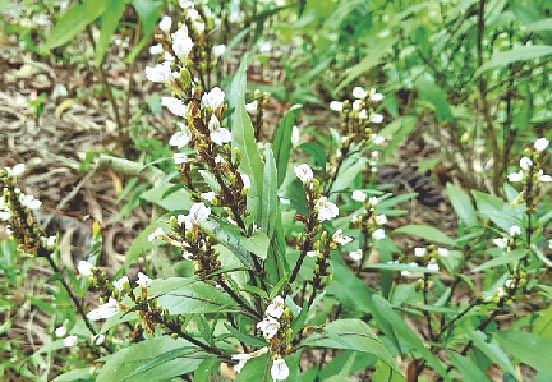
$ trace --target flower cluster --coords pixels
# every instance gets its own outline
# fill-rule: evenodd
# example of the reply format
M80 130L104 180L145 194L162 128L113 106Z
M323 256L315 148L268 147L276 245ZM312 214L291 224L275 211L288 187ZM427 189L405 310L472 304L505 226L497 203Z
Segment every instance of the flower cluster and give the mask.
M383 240L387 237L385 229L381 227L387 224L387 216L384 214L377 214L378 197L373 196L369 198L363 190L355 190L352 194L352 199L357 202L362 204L361 214L353 217L352 221L353 227L360 229L362 233L365 237L371 237L373 241ZM349 253L349 256L355 261L361 261L363 257L365 249L359 248Z
M544 174L544 173L540 166L539 156L548 148L549 143L546 138L539 138L534 142L533 149L534 147L533 153L526 149L527 156L523 156L520 160L519 164L520 168L519 172L510 173L508 176L508 180L512 182L527 182L529 176L535 177L535 179L541 182L552 182L552 176Z

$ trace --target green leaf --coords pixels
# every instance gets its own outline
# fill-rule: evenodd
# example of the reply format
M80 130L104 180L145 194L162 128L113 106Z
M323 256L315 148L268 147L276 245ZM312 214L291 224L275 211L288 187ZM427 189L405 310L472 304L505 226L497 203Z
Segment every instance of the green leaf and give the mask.
M378 361L376 365L376 369L371 379L375 382L377 381L396 382L401 382L405 380L399 373L395 372L386 364L380 361Z
M269 242L269 239L266 234L262 232L259 232L248 238L243 237L241 243L245 249L263 259L266 259Z
M231 324L226 323L225 326L237 339L247 345L256 347L260 347L267 346L267 342L264 339L247 334L239 331L230 325Z
M168 309L170 314L176 314L209 313L235 311L239 309L232 298L212 285L207 284L193 277L174 277L164 280L153 280L152 286L148 290L148 295L157 297L158 302L164 309Z
M552 18L545 18L527 25L521 28L521 31L525 33L540 32L548 32L552 31Z
M415 81L414 85L418 90L420 98L433 104L435 108L435 116L437 121L446 121L452 123L456 122L451 112L450 107L447 101L447 94L431 80L424 78L420 78Z
M532 333L517 331L508 331L506 332L500 332L496 333L496 338L501 347L506 351L517 358L522 362L530 366L540 372L548 373L552 373L552 352L549 350L552 349L552 340L544 338Z
M508 357L504 352L498 345L496 341L488 342L486 340L487 335L480 331L471 330L467 330L466 333L473 342L475 346L481 350L489 359L503 367L505 371L509 372L510 374L515 375L515 370Z
M544 45L533 45L531 46L518 46L508 51L498 51L494 52L490 60L479 68L475 74L475 77L479 76L485 71L500 68L511 64L518 61L526 61L550 55L552 55L552 46Z
M474 381L491 382L476 365L468 358L459 354L455 353L450 353L449 358L454 365L463 376L465 381Z
M123 381L132 376L133 382L167 381L171 378L194 371L202 361L204 357L198 357L198 349L189 342L185 340L179 339L174 340L169 337L164 336L162 337L150 338L129 347L121 349L113 355L107 359L106 364L100 369L97 379L98 382L104 382ZM188 358L181 356L185 354L193 354L193 358Z
M417 352L424 357L428 365L429 365L446 380L449 380L448 376L444 367L424 345L420 339L405 322L402 317L393 310L388 302L380 296L375 293L372 298L376 319L387 324L384 330L387 335L394 335L406 342ZM389 328L391 328L392 332L388 333Z
M202 361L195 371L193 377L193 382L209 382L209 377L213 371L218 365L218 361L216 356L210 356Z
M408 114L407 116L403 116L394 120L385 127L380 133L380 135L391 141L390 142L385 149L384 156L385 157L391 156L394 151L404 140L412 131L416 127L417 118Z
M451 183L447 183L447 192L452 205L456 213L466 226L473 226L477 224L477 220L475 210L469 197L461 188Z
M69 41L102 14L106 8L106 0L84 0L82 3L75 6L66 11L51 30L45 42L42 47L43 51L47 52L52 49L62 45Z
M341 190L353 189L354 181L355 177L362 171L366 168L367 161L366 158L361 156L361 155L357 153L352 155L345 158L344 159L339 169L339 171L331 188L331 193L337 192Z
M170 225L164 222L159 221L153 223L148 226L138 234L129 247L125 256L125 262L122 268L123 270L126 269L141 255L164 242L162 240L158 239L151 241L148 240L148 236L152 233L160 226L166 233L170 229Z
M472 194L477 204L477 207L481 215L492 220L497 225L507 232L511 226L516 225L523 226L521 225L523 211L519 209L514 210L509 203L506 203L496 196L472 190ZM520 207L524 206L517 206Z
M173 189L173 193L169 191L175 186L169 183L164 184L156 187L144 192L140 195L140 198L160 206L169 211L188 210L193 204L190 193L186 190L181 188L177 189Z
M133 0L133 4L139 16L142 23L143 38L133 49L128 56L126 60L127 63L133 63L136 57L140 52L148 41L151 34L156 24L159 17L159 14L163 4L161 0Z
M437 228L425 225L405 225L393 231L393 234L405 234L409 235L418 236L430 241L447 245L451 246L455 246L455 241L449 237Z
M325 326L322 333L314 333L301 343L308 346L349 350L355 350L373 354L393 368L398 371L399 369L389 352L376 336L368 325L359 319L338 319Z
M527 249L515 249L508 253L502 255L486 262L473 269L471 272L474 273L483 271L495 268L500 265L510 264L516 262L525 257L527 253Z
M77 381L86 380L92 376L92 369L90 368L84 368L80 369L72 370L70 371L62 374L51 381L53 382L70 382Z
M263 185L262 204L263 209L261 222L262 232L266 233L269 242L272 238L272 234L276 224L276 220L280 219L279 200L277 193L279 185L277 182L277 174L276 163L270 148L266 148L266 159L264 167ZM265 259L266 257L266 251L265 253Z
M299 145L298 147L304 151L312 157L314 161L314 165L321 167L325 169L327 158L326 153L323 146L317 143L311 142L307 142Z
M267 354L249 360L245 365L241 371L237 374L235 378L235 382L245 382L260 381L264 381L265 370L269 361L271 365L271 359L269 359ZM272 380L270 377L270 371L267 376L269 377L268 381Z
M535 320L533 328L534 333L539 335L544 338L552 340L552 305L545 310L539 313L539 317Z
M248 209L251 210L255 218L261 218L262 211L261 207L263 187L263 166L254 136L254 130L245 107L245 94L247 83L246 68L247 70L247 54L242 59L239 69L235 77L231 87L230 106L235 107L232 131L232 147L237 147L240 151L240 173L249 175L251 182L251 188L248 192Z
M277 182L277 188L279 188L285 178L287 168L291 150L291 137L296 118L298 117L302 109L303 108L294 106L285 113L276 131L273 146L274 156L278 173Z
M106 9L101 18L101 27L99 39L96 44L96 63L99 67L102 64L103 58L110 44L112 36L115 31L119 21L123 14L125 8L126 2L125 0L107 0Z
M120 312L115 315L107 319L102 325L100 332L101 334L105 334L109 329L122 323L131 321L135 320L139 317L136 312Z

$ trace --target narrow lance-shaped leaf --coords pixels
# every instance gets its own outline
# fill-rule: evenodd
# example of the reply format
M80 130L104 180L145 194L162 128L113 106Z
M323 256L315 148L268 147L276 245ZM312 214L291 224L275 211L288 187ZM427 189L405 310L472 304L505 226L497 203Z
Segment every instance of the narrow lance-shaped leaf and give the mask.
M104 56L109 46L112 36L116 29L118 23L123 14L125 8L126 2L125 0L107 0L107 4L106 9L101 18L101 27L99 39L96 44L96 65L101 65Z
M273 145L274 156L278 173L277 182L278 187L280 186L285 178L288 163L291 149L291 138L295 121L301 110L301 107L294 106L285 113L276 131L276 134Z

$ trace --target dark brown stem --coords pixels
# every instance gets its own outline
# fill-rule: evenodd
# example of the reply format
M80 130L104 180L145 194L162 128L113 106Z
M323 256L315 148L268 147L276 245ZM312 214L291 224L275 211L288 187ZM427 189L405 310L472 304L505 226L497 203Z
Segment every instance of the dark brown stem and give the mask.
M255 317L259 319L262 319L262 314L258 313L242 300L242 298L235 293L224 281L220 280L219 283L223 288L240 306L242 308L251 314Z

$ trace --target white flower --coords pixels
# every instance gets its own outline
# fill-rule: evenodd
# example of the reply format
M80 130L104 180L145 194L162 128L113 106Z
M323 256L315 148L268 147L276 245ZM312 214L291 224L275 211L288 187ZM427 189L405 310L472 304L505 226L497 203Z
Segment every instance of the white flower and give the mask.
M505 283L505 287L510 288L516 287L515 286L515 280L508 279Z
M194 203L190 209L189 215L184 217L186 231L194 226L198 225L207 219L211 212L211 210L208 206L207 208L204 203L200 202L201 203Z
M226 49L226 45L222 44L223 45L217 45L213 46L213 53L215 57L219 57L223 55L225 53Z
M172 21L171 17L167 16L164 16L161 20L159 24L159 27L163 32L168 33L170 32Z
M319 253L317 250L315 251L308 251L306 255L308 256L306 257L317 257Z
M546 138L538 138L534 143L534 148L539 152L546 150L548 148L549 142Z
M204 23L201 21L196 21L192 24L194 24L195 30L196 30L198 34L203 34L205 27Z
M358 249L354 251L349 252L349 256L355 261L360 261L362 258L363 254L363 250L359 248L360 249Z
M273 336L277 334L277 332L280 326L280 323L272 317L268 317L264 319L264 320L257 323L257 328L259 328L262 332L264 337L268 340L270 340Z
M220 122L216 116L213 113L209 122L208 127L211 132L210 136L212 141L219 145L230 142L232 139L231 133L227 128L222 128Z
M352 196L353 200L354 200L361 203L365 202L366 198L366 194L363 191L359 190L354 190Z
M360 120L364 120L368 118L368 114L366 110L364 109L360 111L358 117Z
M248 360L254 358L259 357L259 356L267 353L268 352L268 348L267 347L263 347L263 348L257 350L252 353L248 354L238 354L232 355L231 359L237 360L240 362L233 367L235 372L239 373Z
M372 114L371 117L371 122L374 123L378 123L376 124L382 123L384 118L382 114ZM383 143L382 141L381 143Z
M386 234L385 230L381 229L378 229L374 231L372 235L372 239L377 240L382 240L386 238Z
M429 262L427 266L428 270L437 272L438 270L439 272L439 267L438 263L434 262Z
M77 269L80 275L85 276L85 277L92 276L92 270L95 268L94 265L87 261L79 261Z
M165 96L161 98L162 107L163 106L164 106L168 108L171 113L177 116L185 117L187 111L187 107L185 103L179 99L174 97L165 97Z
M92 336L92 340L94 341L95 339L95 344L98 346L102 344L104 342L105 338L105 336L101 334L96 335L98 336Z
M376 223L379 225L383 225L387 224L387 220L388 222L386 215L377 215L376 218Z
M500 297L504 296L505 292L503 288L502 287L498 287L495 293L497 297Z
M125 283L129 283L129 280L127 276L125 274L123 277L118 280L113 282L113 285L115 289L119 291L123 291Z
M512 173L507 176L509 181L514 182L518 182L522 180L523 180L524 174L523 170L518 171L520 172Z
M371 90L370 97L371 101L376 102L382 101L383 100L383 96L382 93L377 93L375 88L372 88Z
M0 210L0 221L5 221L9 220L12 214L11 213L6 207L4 210Z
M174 153L173 157L175 165L179 165L188 161L188 157L187 157L186 153Z
M285 299L280 296L276 296L272 301L267 307L266 311L266 315L275 318L279 319L282 315L284 311L285 307Z
M245 189L249 189L251 186L251 184L249 176L246 174L241 174L241 178Z
M440 257L447 257L448 255L448 249L444 248L438 248L437 251Z
M66 328L62 326L55 329L55 336L57 337L61 337L65 336L66 332Z
M374 207L378 204L378 198L376 197L370 197L368 200L368 204L369 204Z
M520 159L520 167L524 170L529 170L529 167L533 165L533 163L531 159L525 156Z
M259 51L262 53L268 53L271 51L272 47L271 43L269 42L260 42L259 45Z
M31 195L19 194L19 200L22 205L32 210L36 210L40 208L42 203L40 200L36 199Z
M248 112L253 112L257 111L258 105L258 101L256 100L253 101L245 104L245 107Z
M138 276L137 285L141 287L148 287L152 285L152 281L148 276L141 272L138 272Z
M46 246L49 247L53 247L55 245L56 241L56 237L55 235L50 235L46 241Z
M179 0L179 4L181 8L187 10L185 9L192 8L194 5L193 1L185 0Z
M381 136L374 133L371 135L372 141L375 144L381 144L385 142L385 138Z
M424 257L426 253L426 248L414 248L414 253L415 257Z
M169 143L170 146L174 146L180 149L181 148L187 146L190 141L192 137L191 133L187 129L182 129L182 131L176 133L171 136Z
M299 145L300 141L300 131L298 127L294 125L292 130L291 139L292 146L296 146Z
M110 298L107 304L101 304L98 308L94 309L87 314L87 318L90 320L95 320L106 319L111 317L118 313L120 310L119 306L117 302L114 298Z
M330 110L334 111L341 112L343 108L343 103L339 101L331 101L330 104Z
M538 173L538 179L543 182L548 182L552 181L552 176L548 175L545 175L543 172L543 170L539 170Z
M360 111L361 107L361 102L360 100L357 100L353 101L353 110L356 111Z
M313 179L313 174L312 170L308 164L303 164L298 166L294 166L294 171L297 177L304 183L308 183L312 181Z
M224 158L219 155L218 154L215 158L215 163L217 164L221 163L225 163L226 162Z
M208 192L204 193L201 193L201 197L206 200L212 203L216 200L216 193L214 192Z
M353 241L354 240L350 237L342 234L342 230L340 229L339 229L333 234L332 239L332 241L334 241L341 245L344 245L349 243Z
M335 217L339 216L339 210L337 206L332 202L327 201L327 197L320 197L317 201L316 206L318 213L318 219L321 221L328 221Z
M161 44L157 44L155 45L150 47L150 54L155 55L157 55L163 53L163 48Z
M172 78L172 74L170 66L170 62L164 62L164 63L156 65L152 67L147 65L145 70L146 78L152 82L161 83L168 81Z
M549 239L548 244L548 248L551 249L552 249L552 239Z
M290 372L289 368L285 362L285 360L281 358L276 358L273 362L271 369L271 375L273 380L276 381L284 380L288 378L290 374Z
M200 16L198 11L196 9L192 8L188 8L187 11L187 16L193 21L197 20Z
M510 235L513 236L520 235L521 233L521 228L519 226L515 225L514 225L510 227L509 230Z
M172 47L174 52L181 60L185 61L188 57L189 54L193 48L194 44L193 40L189 37L187 28L185 24L182 24L178 30L172 34Z
M362 87L355 87L353 90L353 97L361 99L365 98L369 95L368 94Z
M72 336L68 336L64 338L63 342L64 346L69 347L71 347L77 344L78 340L78 337L73 335Z
M148 236L148 241L152 241L156 239L160 236L164 235L164 232L162 228L161 227L157 227L155 231Z
M493 244L494 244L499 248L504 249L502 248L506 248L508 239L506 238L497 238L493 239Z
M210 92L204 93L202 97L202 101L206 107L210 107L213 110L215 110L224 103L225 93L218 87L214 87Z
M11 171L12 172L8 171L9 175L14 176L19 176L23 174L25 170L25 164L17 164L16 166L15 164L11 170Z

